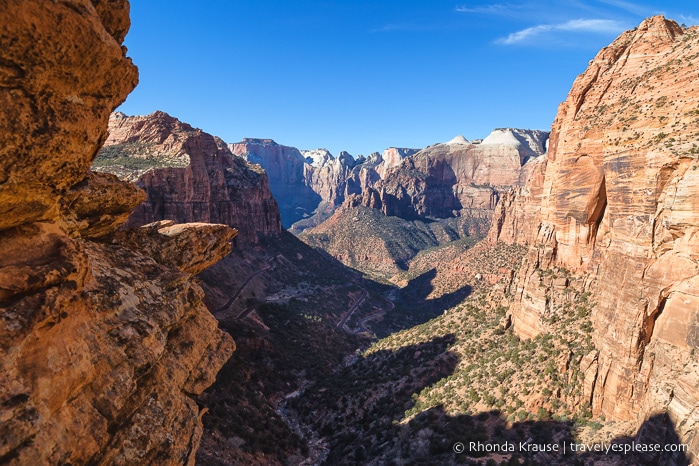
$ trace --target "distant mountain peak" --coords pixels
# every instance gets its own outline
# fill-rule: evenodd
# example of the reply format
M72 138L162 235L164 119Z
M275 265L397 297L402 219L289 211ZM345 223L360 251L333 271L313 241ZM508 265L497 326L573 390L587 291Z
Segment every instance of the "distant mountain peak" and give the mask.
M249 144L274 145L278 145L273 139L265 138L243 138L241 142L241 144Z
M462 135L458 135L444 144L451 145L469 144L469 141Z
M328 150L323 148L311 150L304 150L300 151L304 157L307 163L311 164L314 167L319 168L324 166L328 163L332 162L335 158Z
M479 144L486 145L501 145L512 146L531 151L531 155L537 155L546 152L549 133L544 131L514 128L496 128Z

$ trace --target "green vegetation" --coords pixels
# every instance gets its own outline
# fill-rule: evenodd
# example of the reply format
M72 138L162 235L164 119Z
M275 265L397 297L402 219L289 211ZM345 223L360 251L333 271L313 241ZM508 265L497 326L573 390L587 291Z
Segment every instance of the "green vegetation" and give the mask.
M509 325L507 301L511 296L509 277L502 269L510 270L520 262L526 250L522 247L499 244L495 247L479 249L470 259L478 275L500 274L499 282L488 286L474 284L473 293L437 317L379 340L328 377L322 378L304 394L290 402L290 408L330 442L329 464L347 464L347 458L369 457L379 462L391 460L432 461L449 455L452 441L541 438L572 438L574 425L590 425L590 409L582 398L583 375L579 369L580 360L592 351L589 316L594 304L589 301L590 293L582 290L582 281L566 269L540 270L540 280L550 303L544 318L547 331L530 340L520 340ZM563 277L569 285L562 291L545 284ZM431 283L443 279L432 272ZM453 456L444 457L445 462L453 461ZM363 438L359 448L356 438Z
M129 142L105 146L101 149L93 163L93 168L115 167L117 166L132 170L146 170L150 168L177 167L186 167L189 163L189 159L155 152L153 144L138 142Z
M487 225L488 219L468 219L463 217L446 219L404 220L398 217L386 216L379 210L359 206L334 217L338 220L326 222L325 231L305 232L298 237L311 246L322 249L336 257L341 257L344 264L363 272L373 279L387 282L394 274L407 271L409 261L422 251L457 240L468 237L469 226L473 223L482 223L482 230Z

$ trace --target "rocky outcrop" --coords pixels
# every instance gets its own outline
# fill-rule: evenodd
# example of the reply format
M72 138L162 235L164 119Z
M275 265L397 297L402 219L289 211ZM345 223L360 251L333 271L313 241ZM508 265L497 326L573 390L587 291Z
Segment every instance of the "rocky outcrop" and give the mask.
M589 276L586 287L597 304L592 313L596 351L585 359L585 391L595 414L603 415L609 420L632 420L639 424L657 412L667 413L682 440L689 442L693 455L699 453L699 438L694 434L699 423L699 362L696 356L699 284L699 246L696 233L699 226L699 209L695 202L699 181L697 160L699 132L697 79L693 62L699 52L699 29L684 29L660 16L645 20L639 27L620 36L593 59L585 72L577 78L566 101L562 103L552 129L549 155L542 176L535 176L523 197L508 200L490 234L503 240L529 243L531 248L519 277L519 303L513 310L513 325L525 338L546 330L542 317L546 306L531 299L541 285L537 271L554 267ZM522 219L534 217L530 230L522 235L513 234Z
M144 196L136 187L108 175L87 173L90 164L106 136L107 118L135 85L138 73L120 45L129 25L127 0L108 1L35 2L10 0L0 10L3 45L0 49L0 152L0 321L0 464L192 464L201 434L201 412L193 398L213 382L216 373L233 351L233 340L217 328L217 322L202 303L203 293L190 276L230 250L229 241L236 232L225 226L174 226L133 233L139 240L129 244L130 232L113 233ZM161 243L170 251L162 258Z
M137 69L126 59L117 39L109 31L122 31L130 22L114 12L129 6L125 0L113 2L96 10L91 2L83 0L49 6L42 3L13 0L3 6L2 47L0 54L0 160L0 228L18 226L30 220L39 221L51 219L57 215L59 195L85 178L85 165L90 162L105 140L101 129L109 117L111 106L103 104L105 94L112 96L115 104L121 101L137 82ZM87 55L82 46L64 47L71 43L92 44L96 52ZM100 60L89 60L86 56L99 56ZM86 121L95 122L87 126Z
M134 182L147 193L147 200L137 207L127 222L127 226L138 226L161 220L173 220L177 222L197 222L227 224L239 230L238 240L244 243L257 243L260 236L277 235L282 231L277 204L270 191L266 175L260 167L232 155L225 143L211 135L158 111L151 115L130 117L116 112L109 120L109 137L94 164L96 170L110 172Z
M304 164L304 184L320 197L320 202L315 209L316 213L325 212L330 213L345 200L347 179L355 165L355 160L348 152L342 152L336 159L325 149L301 152L309 163Z
M505 193L510 202L521 202L507 193L512 189L529 190L535 195L540 195L540 189L523 186L528 179L542 179L548 133L540 131L509 129L495 129L485 140L470 142L459 136L446 143L434 145L414 153L409 149L389 149L382 154L373 154L367 159L359 160L347 179L345 202L321 223L305 230L300 237L309 244L321 248L346 265L372 275L387 278L405 271L410 260L421 250L450 242L466 236L481 237L488 233L492 216L501 194ZM505 203L500 203L500 228L516 228L528 220L527 214L507 215L503 210ZM492 234L497 241L498 234L495 230Z

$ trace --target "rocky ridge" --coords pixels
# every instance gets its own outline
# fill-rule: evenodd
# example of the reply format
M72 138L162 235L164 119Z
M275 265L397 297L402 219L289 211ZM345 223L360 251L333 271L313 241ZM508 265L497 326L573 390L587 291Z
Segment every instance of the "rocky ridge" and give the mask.
M402 159L417 152L415 149L395 148L386 149L382 154L374 153L367 157L360 156L356 159L348 153L343 151L335 158L327 149L302 150L278 144L270 139L245 138L241 142L228 145L232 153L263 167L268 174L272 191L277 200L281 200L280 209L284 226L294 232L298 232L321 223L350 195L361 193L363 189L381 179L389 169L399 164Z
M0 463L9 464L193 464L202 431L201 410L193 399L212 383L217 372L235 348L231 338L218 329L217 322L204 306L202 289L192 281L191 276L227 254L235 231L224 225L153 225L144 230L115 232L145 196L138 188L111 175L87 172L105 138L109 114L137 84L137 70L120 45L129 27L128 1L27 2L11 0L0 11L1 36L13 38L0 48L0 152L0 210L0 372Z
M117 112L109 118L109 135L93 166L98 171L114 173L124 179L133 181L147 193L147 200L138 206L127 222L128 227L139 226L161 220L188 222L220 223L235 227L239 232L238 241L255 244L261 235L277 235L282 231L277 204L270 191L266 173L259 167L233 155L223 141L176 119L163 112L157 111L147 116L128 116Z
M696 355L699 290L696 233L699 222L696 202L699 130L697 81L692 63L699 57L699 28L685 29L658 15L627 32L599 52L586 71L577 78L566 101L562 103L553 126L548 159L539 164L526 187L503 200L492 225L491 240L528 244L530 249L518 277L517 301L511 312L514 326L519 335L529 338L547 331L546 318L551 311L546 297L552 286L567 287L567 283L543 284L541 271L562 270L585 279L585 289L597 304L591 314L595 350L578 362L585 375L584 393L595 413L609 420L631 421L637 426L660 412L669 418L681 440L689 443L694 456L699 452L699 439L695 434L699 417L699 362Z
M399 275L407 271L409 262L419 251L466 237L484 237L489 230L491 218L501 195L524 185L542 163L547 146L548 132L505 128L494 130L485 140L470 142L459 136L446 143L433 145L411 155L404 153L396 155L389 151L380 156L374 155L353 170L354 177L348 180L347 198L341 207L322 223L303 232L300 237L309 244L323 249L347 265L383 279L400 280ZM373 177L365 167L372 167Z
M449 142L428 147L405 159L395 168L386 173L382 180L362 193L362 205L380 209L386 214L406 218L443 218L461 216L477 218L489 218L499 198L499 193L526 182L534 165L531 160L545 153L548 132L513 129L495 129L482 143L468 143L462 136ZM486 229L479 234L485 235Z

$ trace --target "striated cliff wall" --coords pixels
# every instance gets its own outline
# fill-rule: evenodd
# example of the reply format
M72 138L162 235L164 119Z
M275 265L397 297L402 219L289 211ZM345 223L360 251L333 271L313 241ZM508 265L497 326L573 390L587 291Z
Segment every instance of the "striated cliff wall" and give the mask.
M163 112L157 111L147 116L127 116L117 112L109 118L109 135L93 166L96 170L114 173L122 178L133 181L147 192L147 201L136 207L126 226L138 226L165 219L181 222L197 222L226 224L239 230L238 240L247 243L258 243L259 236L278 235L281 231L279 209L270 191L267 176L261 168L232 155L225 143L211 135L178 120Z
M307 228L314 227L330 216L350 195L359 194L367 187L371 187L384 176L389 169L400 164L401 160L417 152L415 149L395 148L386 149L382 154L375 153L366 158L360 155L356 160L348 153L343 151L335 158L327 149L320 149L300 151L296 148L278 144L270 139L247 138L242 141L228 146L232 153L264 168L269 177L271 189L280 206L282 221L285 227L294 232L300 232Z
M121 45L129 25L127 0L46 2L7 0L0 12L0 283L0 463L21 465L78 464L192 464L202 431L200 410L193 398L213 382L216 373L233 351L233 340L217 328L217 322L202 303L203 291L190 277L227 254L235 231L224 225L152 225L146 229L115 232L145 196L138 188L109 174L88 173L88 167L105 139L108 116L137 83L137 72Z
M403 160L395 167L386 171L382 179L364 189L361 202L363 206L379 209L386 215L410 219L429 217L434 218L464 217L472 220L469 232L474 235L485 235L488 230L489 220L502 192L524 184L531 174L539 159L545 152L548 133L540 131L509 129L495 129L487 138L477 143L470 143L462 137L457 137L447 143L430 146Z
M306 159L299 150L293 147L280 145L270 139L254 139L248 138L238 143L230 144L228 147L233 154L262 167L267 174L273 195L278 201L284 227L288 228L295 222L311 215L321 201L321 197L306 184Z
M699 360L696 351L699 341L699 259L697 190L699 186L699 86L695 64L699 56L699 28L684 29L660 16L647 19L637 28L623 34L591 61L587 70L577 78L566 101L562 103L552 129L549 155L518 195L504 198L494 219L490 239L531 245L519 278L517 305L513 309L513 322L519 334L527 338L546 330L542 317L547 313L546 287L541 285L538 271L555 267L586 277L586 286L597 304L592 313L596 351L584 359L586 393L595 414L604 415L608 420L634 420L638 425L655 413L667 413L681 439L690 443L695 456L699 450L699 438L695 434L699 419Z

